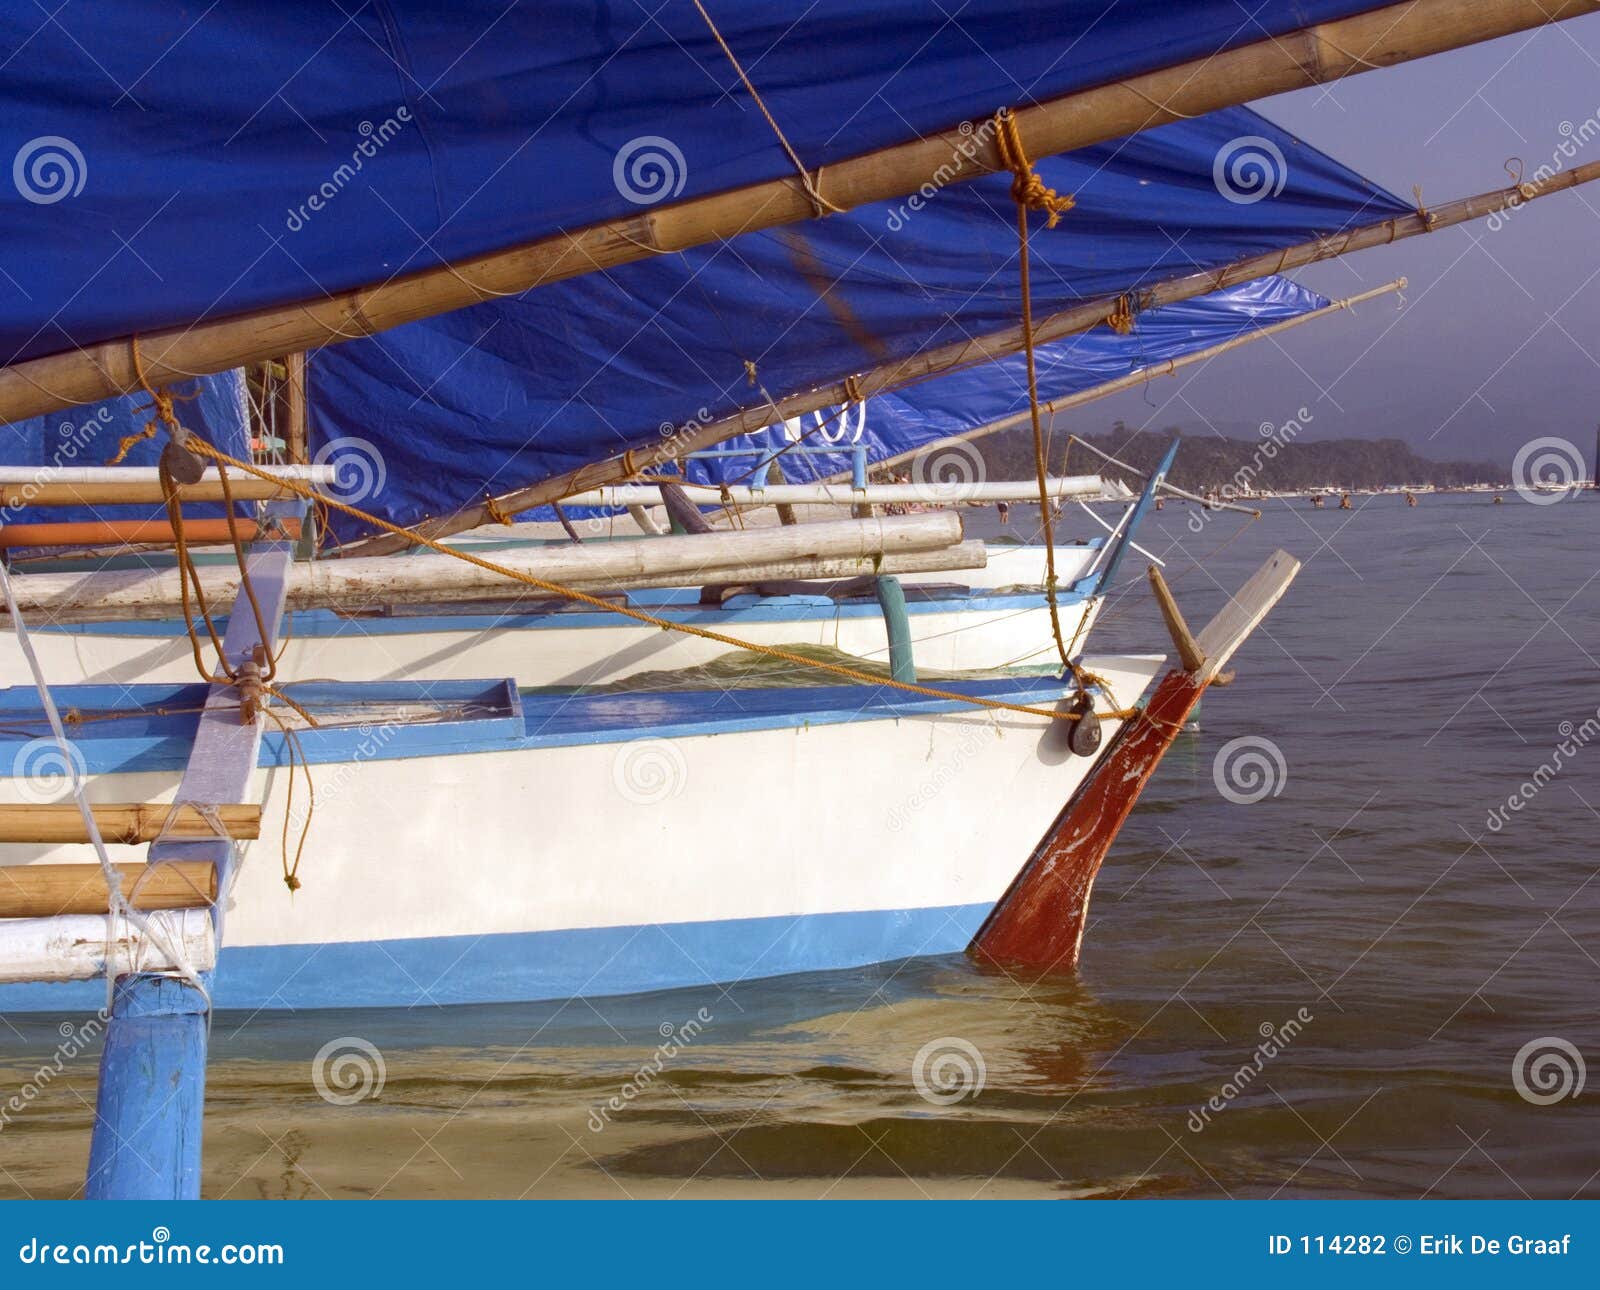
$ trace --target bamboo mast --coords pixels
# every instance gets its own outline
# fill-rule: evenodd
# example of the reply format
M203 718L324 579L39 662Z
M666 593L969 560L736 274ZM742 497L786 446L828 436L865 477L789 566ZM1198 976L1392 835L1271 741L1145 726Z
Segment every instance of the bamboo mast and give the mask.
M1052 416L1073 409L1209 360L1246 345L1356 306L1383 295L1404 290L1408 280L1402 277L1383 285L1328 304L1320 308L1252 330L1215 345L1138 369L1111 381L1039 404L1042 415ZM966 432L941 438L873 464L874 471L889 468L958 443L969 442L1030 423L1031 413L1025 410L984 424ZM848 472L830 476L822 482L833 483L848 480Z
M308 399L306 385L306 355L302 350L284 356L285 380L285 399L287 415L286 460L291 463L303 464L309 461L308 448Z
M795 176L654 207L638 214L566 230L514 247L350 290L140 336L140 346L148 378L159 385L363 336L401 324L632 261L812 218L815 202ZM1406 0L1015 110L1018 125L1034 156L1066 152L1266 96L1339 79L1594 12L1600 0ZM1004 170L993 130L984 122L945 131L831 164L815 177L833 208L844 210ZM130 343L122 339L22 362L0 371L0 424L137 389Z
M494 512L510 514L598 487L625 482L645 468L784 420L878 394L931 377L1009 356L1024 348L1020 327L1012 327L989 335L953 343L874 368L845 380L795 394L661 440L621 457L594 463L494 497ZM1127 294L1137 313L1248 281L1489 216L1600 177L1600 160L1534 182L1468 197L1427 211L1387 219L1284 249L1252 255L1222 267L1167 280ZM1035 342L1041 345L1100 325L1116 307L1121 297L1102 297L1034 321ZM475 528L496 518L486 503L415 525L417 532L436 539ZM353 542L340 550L340 554L376 555L405 549L407 543L389 534Z

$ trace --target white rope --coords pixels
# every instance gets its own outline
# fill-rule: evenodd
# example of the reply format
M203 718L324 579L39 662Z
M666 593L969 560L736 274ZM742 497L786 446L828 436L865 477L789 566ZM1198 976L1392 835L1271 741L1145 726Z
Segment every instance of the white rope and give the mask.
M73 749L31 643L29 632L20 612L5 563L0 560L0 584L11 620L71 783L73 796L96 854L108 892L106 952L107 1013L113 1006L116 975L113 962L116 938L116 920L121 916L150 943L164 949L177 972L164 972L160 975L177 975L202 994L209 1014L210 996L185 951L181 933L174 933L169 942L165 924L156 925L135 909L122 892L120 876L110 858L87 797L86 786L78 768Z

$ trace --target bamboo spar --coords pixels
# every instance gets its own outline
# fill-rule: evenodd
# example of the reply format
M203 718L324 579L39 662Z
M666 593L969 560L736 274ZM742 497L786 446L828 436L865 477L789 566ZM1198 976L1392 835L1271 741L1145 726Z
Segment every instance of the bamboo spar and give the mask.
M814 200L793 176L654 207L647 212L566 230L514 247L350 290L140 336L144 368L157 386L356 337L597 270L814 217ZM1034 156L1069 151L1266 96L1339 79L1594 12L1600 0L1406 0L1017 109L1016 121ZM960 182L1005 169L993 131L968 125L831 163L820 180L830 206L843 210L905 196L928 184ZM130 344L124 338L16 364L0 372L0 424L137 389Z
M1087 404L1209 360L1230 351L1358 305L1388 293L1404 291L1408 280L1402 277L1380 286L1337 301L1318 309L1257 328L1207 348L1141 368L1113 380L1039 404L1041 415L1052 416ZM1026 410L994 420L963 433L942 438L873 464L875 470L886 469L958 443L969 442L1030 423L1031 412ZM848 473L838 473L823 482L847 481ZM1193 494L1180 493L1194 500L1206 500ZM1130 469L1122 463L1107 458L1114 464Z
M1135 313L1203 295L1229 286L1486 217L1600 178L1599 160L1522 186L1489 191L1415 214L1390 218L1284 249L1260 253L1218 268L1169 279L1131 293ZM635 472L741 434L753 433L779 421L890 391L915 381L993 361L1022 351L1024 344L1019 326L946 345L856 374L849 384L843 380L776 400L636 450L626 460ZM576 493L633 479L622 458L611 458L494 497L495 512L514 513ZM1041 345L1101 325L1117 305L1119 297L1104 297L1034 320L1034 342ZM485 503L415 525L416 532L435 539L475 528L495 518ZM338 554L367 556L403 550L409 542L386 534L349 543Z
M981 555L961 546L962 519L952 510L910 516L843 520L793 527L648 538L630 541L494 551L493 563L531 578L575 590L604 591L699 582L740 581L756 570L763 577L841 576L839 568L865 573L882 557L935 553L952 568L982 567ZM287 604L294 609L328 606L352 609L394 604L515 598L520 586L495 571L446 554L426 553L400 560L383 558L295 563L288 571ZM20 612L50 622L175 616L181 604L179 570L162 568L17 575L11 580ZM197 570L208 603L227 604L239 593L239 569L220 564ZM805 573L804 567L826 566L827 573ZM541 591L531 585L522 594L536 597Z

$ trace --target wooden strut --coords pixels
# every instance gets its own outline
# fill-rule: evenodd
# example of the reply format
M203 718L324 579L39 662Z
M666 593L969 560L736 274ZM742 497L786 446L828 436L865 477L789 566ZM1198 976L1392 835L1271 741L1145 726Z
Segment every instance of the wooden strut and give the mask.
M758 432L770 424L890 391L928 378L990 362L1022 351L1021 328L1013 327L983 336L938 347L815 389L785 397L702 426L691 433L635 450L626 457L599 462L497 496L497 506L514 513L596 487L625 482L643 469L739 435ZM1399 216L1286 248L1250 256L1220 268L1169 279L1132 293L1135 314L1244 282L1471 221L1600 178L1600 160L1550 177L1540 185L1526 184L1476 195L1418 214ZM1035 343L1040 345L1102 325L1118 297L1102 297L1034 321ZM419 533L437 538L479 527L490 519L485 507L475 506L413 526ZM375 555L404 550L407 543L388 534L355 541L337 551L339 555Z
M91 811L101 836L107 844L135 845L153 842L162 837L191 840L216 837L219 833L206 813L189 803L177 807L157 803L149 804L94 804ZM0 843L88 843L90 839L82 814L76 803L58 804L0 804ZM210 809L226 837L238 840L256 840L260 835L262 808L259 804L223 804ZM11 872L0 867L0 875Z
M720 193L664 204L642 213L556 233L513 247L354 289L141 336L146 376L156 387L369 334L402 324L629 262L812 218L818 213L812 194L791 175ZM1281 92L1328 82L1594 12L1600 0L1405 0L1015 110L1016 124L1037 156L1066 152ZM967 125L870 152L827 166L828 204L841 210L902 197L928 185L960 182L1005 169L993 130ZM140 386L128 343L122 339L18 363L0 373L0 424L130 391Z
M973 939L968 953L1006 968L1025 968L1038 973L1070 972L1079 964L1093 882L1107 853L1141 793L1207 687L1217 681L1222 667L1281 597L1300 568L1299 562L1280 550L1272 555L1196 638L1189 637L1186 625L1173 633L1187 661L1163 677L1146 706L1122 727L1115 742L1067 803ZM1183 620L1173 603L1172 611L1179 626Z
M8 866L0 870L0 919L23 918L45 918L81 914L107 914L110 901L104 875L97 864L36 864ZM159 864L129 863L115 865L123 894L134 908L142 911L209 908L218 896L216 865L201 861L173 861Z
M150 519L12 524L0 528L0 550L42 547L156 544L163 545L175 543L176 537L171 521ZM187 520L184 534L188 543L220 543L230 541L233 534L226 519ZM262 535L261 526L253 520L239 519L234 522L240 541L254 541ZM292 540L299 536L300 520L290 517L277 521L284 535Z

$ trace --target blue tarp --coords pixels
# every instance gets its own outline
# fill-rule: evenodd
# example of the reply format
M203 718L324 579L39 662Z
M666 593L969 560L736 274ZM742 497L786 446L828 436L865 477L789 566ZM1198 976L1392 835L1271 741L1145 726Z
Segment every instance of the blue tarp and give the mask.
M370 283L610 217L639 213L658 195L689 197L792 174L792 165L689 1L551 0L519 5L499 0L387 0L345 5L319 0L230 0L205 6L97 0L46 9L20 3L0 9L0 159L10 163L0 194L0 363ZM708 8L800 156L813 168L1017 106L1377 6L1374 0L1151 0L1107 6L1103 0L971 0L955 8L918 0L709 0ZM652 172L650 138L668 168Z
M153 417L149 398L142 392L0 426L0 465L37 467L37 480L48 483L54 469L104 466L115 457L123 438L140 432ZM173 387L178 420L233 456L249 459L246 395L242 370L237 369ZM0 521L11 523L133 519L165 517L163 504L0 510ZM121 465L153 468L168 437L159 427L157 436L133 443ZM199 518L223 515L221 505L187 504L184 513Z
M864 409L830 409L766 431L725 441L720 448L745 454L691 461L688 474L698 482L746 482L763 457L793 441L808 451L783 453L781 469L789 482L828 478L851 470L854 444L865 443L867 460L876 463L1028 409L1025 360L1019 355L955 372L870 399ZM1283 277L1268 277L1146 312L1138 318L1134 333L1124 336L1102 327L1040 347L1035 355L1041 403L1095 387L1164 360L1180 357L1328 305L1326 298ZM926 483L948 471L976 470L970 458L941 453L898 469ZM841 446L839 452L815 451L834 444Z
M594 274L321 351L312 360L310 382L314 441L361 440L374 446L387 465L387 486L363 504L407 525L507 488L521 486L648 442L687 423L710 421L935 347L1016 326L1019 307L1017 235L1008 177L996 176L940 190L923 202L876 206ZM1036 219L1031 241L1035 316L1402 212L1411 207L1246 109L1232 109L1037 163L1045 182L1078 200L1054 231ZM1238 325L1237 309L1255 307L1248 291L1182 314L1200 327L1187 341L1171 329L1139 328L1130 338L1100 336L1064 350L1061 362L1113 373L1208 344ZM1270 169L1267 189L1257 200L1216 180L1216 159L1238 156L1241 139ZM1253 300L1295 310L1291 289L1281 283ZM1056 393L1086 385L1063 373ZM336 519L341 536L359 531Z

